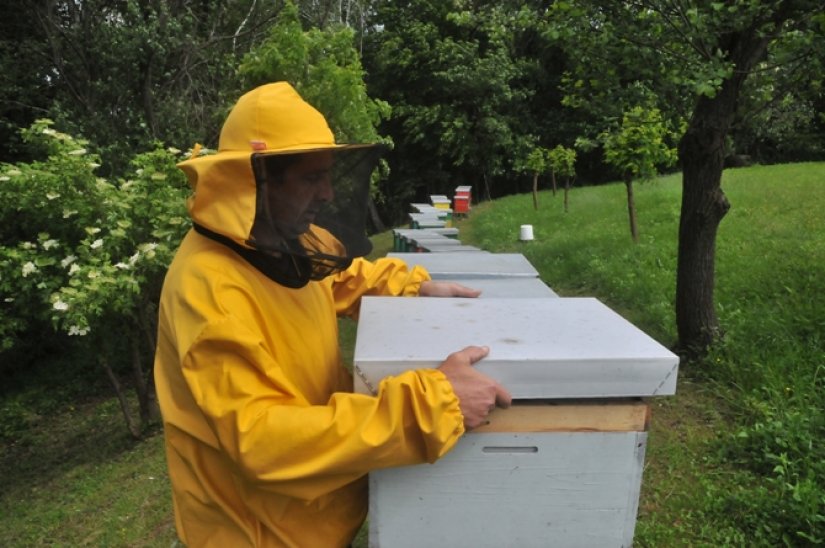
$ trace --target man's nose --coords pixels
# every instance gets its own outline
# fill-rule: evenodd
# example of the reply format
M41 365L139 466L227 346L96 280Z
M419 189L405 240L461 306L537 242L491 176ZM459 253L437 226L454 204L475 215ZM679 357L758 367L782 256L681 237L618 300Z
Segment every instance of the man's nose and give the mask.
M333 200L334 196L334 191L332 183L332 177L324 177L317 186L316 193L316 200L324 202L329 202Z

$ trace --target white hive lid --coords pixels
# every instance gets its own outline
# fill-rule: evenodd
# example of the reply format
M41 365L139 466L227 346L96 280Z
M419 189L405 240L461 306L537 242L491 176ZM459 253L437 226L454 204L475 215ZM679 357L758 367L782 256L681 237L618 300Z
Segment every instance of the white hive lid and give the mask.
M505 276L517 276L538 277L538 272L522 254L516 253L457 254L443 253L432 254L426 253L413 253L391 252L386 256L401 259L409 266L420 265L424 267L434 279L459 278L485 278Z
M674 394L679 361L677 356L605 305L593 298L495 298L483 299L364 297L361 305L354 356L356 392L371 392L384 377L411 369L436 367L451 353L471 345L490 346L490 354L474 367L499 381L518 399L635 397Z
M555 298L559 296L539 278L527 277L499 277L497 278L481 278L467 279L455 278L442 280L457 283L481 291L479 298Z

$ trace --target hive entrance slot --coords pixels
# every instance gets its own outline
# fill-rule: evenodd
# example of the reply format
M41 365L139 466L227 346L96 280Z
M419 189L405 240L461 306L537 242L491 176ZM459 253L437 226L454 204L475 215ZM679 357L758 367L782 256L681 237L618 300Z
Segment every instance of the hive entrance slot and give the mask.
M483 453L493 453L497 454L506 453L538 453L538 446L485 446L481 449Z

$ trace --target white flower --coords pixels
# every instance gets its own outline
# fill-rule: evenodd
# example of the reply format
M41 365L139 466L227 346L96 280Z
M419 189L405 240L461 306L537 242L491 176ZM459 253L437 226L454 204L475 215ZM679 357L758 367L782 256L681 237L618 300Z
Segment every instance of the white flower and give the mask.
M133 266L138 261L140 256L140 252L136 252L136 253L132 255L129 259L129 264Z
M65 268L72 264L78 258L74 255L70 255L66 257L61 261L61 265L64 269Z
M54 239L50 239L43 242L42 241L42 245L43 249L47 250L52 248L58 246L59 244L58 240Z
M84 155L88 152L85 148L81 148L69 152L66 154L77 156Z
M4 303L5 302L9 303L14 302L14 298L12 297L8 297L4 299Z
M89 162L88 166L94 169L101 166L99 165L101 164L93 162Z
M178 149L170 146L166 149L169 153L174 154L180 154L181 151Z
M25 263L22 268L22 276L25 277L37 271L37 267L36 266L33 262L29 261L29 262Z
M22 173L20 170L16 169L11 169L6 172L8 176L18 176L22 174Z
M154 250L158 247L158 243L153 242L149 243L138 244L138 249L144 254L146 258L150 260L154 258L156 254Z
M86 227L85 230L89 235L93 235L98 233L102 230L100 228L94 227Z
M82 329L77 326L72 325L74 326L71 326L68 333L71 337L76 335L80 336L84 336L89 332L89 328L82 328Z
M63 218L66 219L78 213L77 210L72 210L64 209L63 212Z
M69 275L73 275L79 271L81 270L80 266L75 263L73 263L70 268L69 271Z
M59 299L53 304L53 308L56 310L63 311L68 310L69 306L68 304Z
M98 277L100 275L98 271L94 270L90 270L87 275L88 278L90 279L94 279Z
M44 128L42 131L43 134L48 135L54 135L57 133L54 129L50 128Z
M98 239L96 240L90 244L90 248L92 249L96 249L102 246L103 244L103 239Z
M23 249L28 249L26 250L33 249L36 247L34 243L30 242L23 242L20 244Z
M127 270L131 268L131 265L121 262L119 262L114 265L114 266L119 269L123 270Z
M46 198L50 201L60 197L60 194L58 193L53 192L50 192L46 193Z
M3 175L5 176L0 176L0 181L6 181L10 180L10 177Z

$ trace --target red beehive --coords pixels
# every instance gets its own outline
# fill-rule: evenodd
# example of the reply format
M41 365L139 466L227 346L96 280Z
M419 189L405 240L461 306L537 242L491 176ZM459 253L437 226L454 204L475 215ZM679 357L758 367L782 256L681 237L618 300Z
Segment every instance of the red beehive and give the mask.
M466 214L470 211L471 195L471 186L458 186L455 190L453 209L454 213L459 214Z

